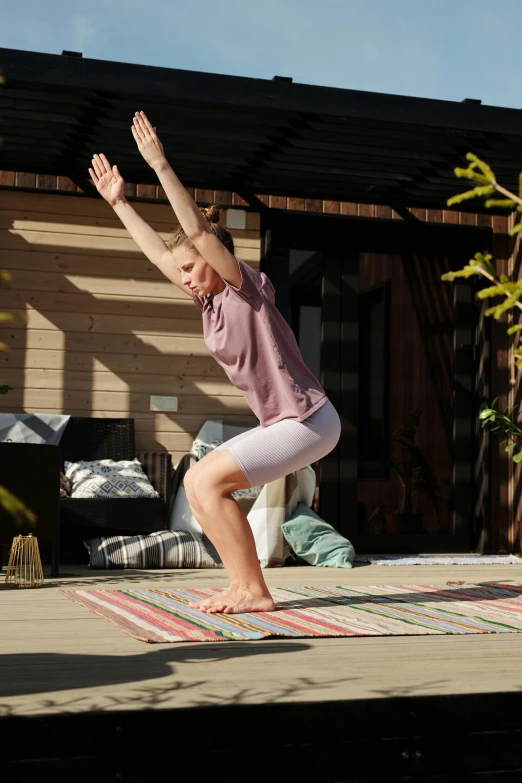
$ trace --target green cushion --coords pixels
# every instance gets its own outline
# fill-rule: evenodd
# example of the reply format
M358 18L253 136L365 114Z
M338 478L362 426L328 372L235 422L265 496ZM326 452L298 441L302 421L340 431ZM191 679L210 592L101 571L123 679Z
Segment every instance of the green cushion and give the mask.
M282 524L283 535L297 556L314 566L351 568L355 557L355 552L351 543L341 535L329 524L322 519L303 503L299 503L294 513L290 519Z

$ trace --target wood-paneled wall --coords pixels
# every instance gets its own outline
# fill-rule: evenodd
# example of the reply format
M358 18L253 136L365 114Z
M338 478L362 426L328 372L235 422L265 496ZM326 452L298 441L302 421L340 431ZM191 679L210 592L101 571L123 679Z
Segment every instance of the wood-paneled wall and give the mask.
M360 291L369 289L390 280L389 323L389 374L385 381L388 386L389 400L389 427L390 433L409 423L415 409L419 408L422 412L415 442L425 456L439 484L440 506L438 511L429 497L419 492L414 509L423 514L423 529L430 533L448 533L451 528L451 512L450 508L452 477L451 442L452 433L451 402L453 365L452 336L452 287L439 279L450 268L445 258L403 257L396 255L362 253L360 260ZM376 506L398 510L403 492L394 473L390 472L389 480L371 481L358 480L358 497L361 532L372 533L363 524Z
M217 363L209 355L202 338L201 315L190 299L159 272L142 254L109 207L100 199L7 190L0 192L0 268L12 273L11 290L0 290L0 311L26 312L27 321L2 324L0 339L10 350L0 356L2 368L1 381L15 387L8 395L0 396L0 409L12 412L60 412L107 417L130 416L135 419L138 450L167 449L176 460L189 449L195 434L207 418L222 418L231 423L256 424L242 394L232 386ZM260 260L259 214L248 212L246 230L232 230L238 256L258 269ZM177 226L171 208L160 203L133 203L137 210L165 240ZM149 411L149 395L177 395L179 408L177 413L158 413Z
M365 204L347 201L338 201L281 196L262 194L255 195L266 207L273 209L344 215L344 216L400 220L404 219L391 207L384 205ZM82 187L65 176L45 175L32 173L0 170L0 189L16 189L21 188L66 193L75 193L81 197L93 188L86 179ZM446 223L492 227L492 213L461 212L454 207L449 209L410 208L410 212L418 221L432 223ZM249 205L240 195L230 191L186 187L187 191L192 195L199 204L217 204L224 206L244 207ZM161 185L150 185L125 183L125 194L131 199L136 198L151 201L166 201L166 195ZM472 207L478 206L473 202Z

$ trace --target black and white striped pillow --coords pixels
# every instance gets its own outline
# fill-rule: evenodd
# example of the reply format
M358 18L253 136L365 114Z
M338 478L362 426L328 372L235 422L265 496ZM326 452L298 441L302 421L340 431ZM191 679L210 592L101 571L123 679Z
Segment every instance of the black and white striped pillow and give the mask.
M206 550L200 534L181 530L179 531L161 531L145 535L100 537L83 542L90 554L90 567L98 569L125 568L139 569L156 568L212 568L218 565Z

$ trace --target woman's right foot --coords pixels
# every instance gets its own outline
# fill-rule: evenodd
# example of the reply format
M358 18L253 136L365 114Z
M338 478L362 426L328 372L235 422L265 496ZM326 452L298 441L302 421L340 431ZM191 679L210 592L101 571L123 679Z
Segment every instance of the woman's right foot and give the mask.
M207 612L212 607L222 605L224 600L228 599L228 594L232 592L237 588L231 585L229 587L200 601L192 601L188 604L190 608L200 610L198 611Z
M205 613L221 613L230 614L234 613L267 612L275 610L275 605L268 591L261 589L252 591L235 585L231 585L226 589L199 602L190 602L189 606Z
M270 612L275 610L275 604L269 593L262 593L254 592L241 587L226 591L226 595L221 595L221 601L215 603L205 611L209 614L217 613L232 614L238 614L258 612Z

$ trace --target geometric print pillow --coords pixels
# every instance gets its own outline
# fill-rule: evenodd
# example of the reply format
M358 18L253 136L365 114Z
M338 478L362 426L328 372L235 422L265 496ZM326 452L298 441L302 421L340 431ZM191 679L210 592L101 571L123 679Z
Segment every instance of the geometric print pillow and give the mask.
M112 498L124 497L129 498L141 497L158 498L159 494L152 486L138 459L115 462L110 459L91 461L80 461L75 463L65 462L65 474L72 484L71 497L76 498L91 498L95 497Z

